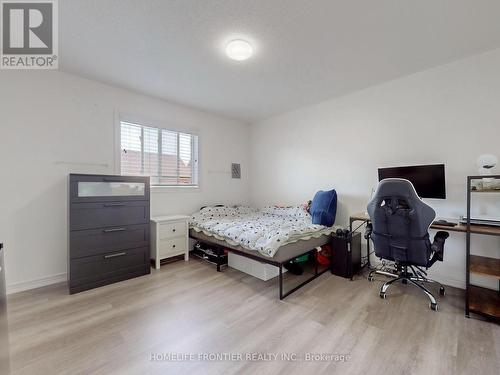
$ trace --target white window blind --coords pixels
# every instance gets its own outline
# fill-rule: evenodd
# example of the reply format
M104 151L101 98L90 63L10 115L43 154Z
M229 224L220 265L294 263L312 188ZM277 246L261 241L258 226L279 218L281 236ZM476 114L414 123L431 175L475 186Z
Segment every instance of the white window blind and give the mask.
M195 135L146 126L121 121L121 175L136 175L151 176L151 185L176 186L198 186L198 137Z

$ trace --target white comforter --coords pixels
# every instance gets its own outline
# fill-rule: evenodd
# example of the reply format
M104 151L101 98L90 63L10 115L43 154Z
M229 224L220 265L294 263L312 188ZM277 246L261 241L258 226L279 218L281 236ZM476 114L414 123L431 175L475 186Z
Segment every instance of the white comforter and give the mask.
M301 207L291 207L285 208L269 207L259 210L248 207L207 207L192 215L190 226L195 230L225 241L233 245L239 245L247 249L259 251L261 254L272 257L277 251L280 246L302 239L308 239L331 233L332 229L321 225L312 224L311 215Z

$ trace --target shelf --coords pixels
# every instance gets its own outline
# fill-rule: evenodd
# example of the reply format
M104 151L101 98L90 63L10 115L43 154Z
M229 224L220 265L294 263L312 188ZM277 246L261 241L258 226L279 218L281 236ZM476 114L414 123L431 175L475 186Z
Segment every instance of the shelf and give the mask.
M489 317L496 319L500 319L500 293L495 290L479 287L480 286L469 285L469 308L470 312L477 313Z
M500 277L500 258L491 258L482 256L472 255L470 257L470 272L476 274L484 276L491 277L499 279Z
M500 193L500 189L485 189L477 190L471 189L471 193Z
M500 179L500 175L475 175L473 176L468 176L468 179L471 180L482 180L486 178L487 179Z
M481 225L476 225L470 224L469 228L466 224L460 224L460 229L464 228L467 233L466 241L467 267L466 273L467 283L467 298L466 313L468 317L470 312L495 320L500 320L500 291L481 287L470 284L469 277L472 274L488 277L500 280L500 259L486 257L475 255L471 255L471 238L470 233L493 235L499 236L500 231L500 227ZM490 180L500 180L500 175L480 176L467 176L467 219L470 223L471 203L473 193L500 193L499 189L488 188L497 185L487 185L485 189L480 188L476 190L471 187L474 180L483 180L486 178Z

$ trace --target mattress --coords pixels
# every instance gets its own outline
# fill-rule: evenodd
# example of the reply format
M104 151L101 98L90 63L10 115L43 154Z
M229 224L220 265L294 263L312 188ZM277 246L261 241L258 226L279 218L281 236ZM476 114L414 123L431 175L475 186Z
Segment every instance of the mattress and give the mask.
M278 248L278 250L273 257L266 256L254 250L249 250L237 245L231 245L226 241L207 234L203 232L190 229L189 233L191 238L198 240L216 244L227 248L236 250L239 252L248 254L253 257L257 257L263 259L263 261L271 262L282 263L299 256L319 246L322 246L330 242L331 234L323 234L317 238L313 237L307 237L288 244L286 244Z
M240 206L232 207L223 206L219 207L206 207L193 214L189 222L190 228L216 239L224 241L231 245L259 253L267 257L274 257L279 248L295 242L301 239L312 239L331 234L333 228L312 223L311 215L302 206L288 207L265 207L259 210L250 207Z

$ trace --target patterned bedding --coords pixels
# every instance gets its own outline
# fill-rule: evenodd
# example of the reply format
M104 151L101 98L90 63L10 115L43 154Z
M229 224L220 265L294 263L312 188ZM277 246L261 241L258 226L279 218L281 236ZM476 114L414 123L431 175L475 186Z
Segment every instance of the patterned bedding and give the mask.
M300 240L307 240L313 237L317 238L325 234L330 234L333 229L320 225L312 224L311 215L302 207L288 207L284 208L274 207L266 207L261 210L243 206L237 207L225 207L206 207L191 216L190 225L194 230L227 242L232 245L239 245L247 249L255 250L266 256L273 257L280 247L286 244Z

